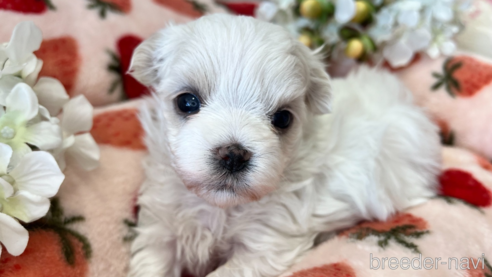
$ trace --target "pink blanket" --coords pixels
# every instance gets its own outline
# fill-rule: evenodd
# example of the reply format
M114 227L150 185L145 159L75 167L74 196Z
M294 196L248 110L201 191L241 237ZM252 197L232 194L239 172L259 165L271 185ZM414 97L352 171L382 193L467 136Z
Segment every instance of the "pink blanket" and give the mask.
M177 22L184 22L200 15L202 2L212 11L220 10L211 1L171 0L93 0L87 1L51 0L52 8L47 1L28 0L24 1L4 0L0 2L0 16L2 23L0 30L0 41L7 41L13 27L21 20L33 20L44 32L45 41L37 55L46 62L41 75L58 77L72 95L85 94L93 104L101 107L97 109L92 134L101 147L101 166L95 170L87 173L68 161L67 176L47 218L27 226L30 233L29 245L22 256L12 257L5 250L0 256L0 276L48 277L124 277L129 258L129 242L136 236L132 229L136 220L135 197L144 177L141 165L146 150L141 140L143 133L136 116L137 101L104 106L145 93L146 90L127 75L120 74L126 70L132 50L140 41L172 19ZM425 107L441 125L443 141L447 146L443 148L443 172L440 178L443 196L397 215L386 222L364 222L340 233L312 251L282 276L308 277L337 276L492 276L492 269L488 261L492 256L492 242L487 238L492 229L491 193L492 185L492 165L488 162L492 157L492 61L462 53L450 59L431 60L424 58L416 60L410 67L395 72L414 93L417 103ZM32 5L11 4L33 1Z
M483 260L492 257L492 244L488 238L492 225L492 194L492 165L485 159L469 151L457 148L443 147L443 173L440 179L443 193L447 197L439 197L427 203L399 214L386 222L365 222L343 231L309 253L303 260L282 276L388 276L395 276L395 270L399 276L488 276L490 268ZM58 196L58 207L40 224L30 226L30 240L26 252L18 257L12 257L4 251L0 260L0 276L68 276L73 277L82 276L101 277L125 275L129 258L129 243L135 235L131 228L136 220L135 195L144 177L141 166L146 150L141 141L143 133L136 116L138 101L97 109L92 134L101 147L101 167L91 172L86 172L69 163L66 172L67 177ZM419 259L421 253L422 269L403 270L401 260L416 258L415 267ZM431 260L442 259L431 269L423 269L423 262L427 258L427 264ZM445 264L450 258L458 258L458 270L453 259L451 269ZM391 266L395 268L395 259L399 260L398 268L393 270L388 262L393 257ZM473 269L472 260L476 264L481 261L477 269Z

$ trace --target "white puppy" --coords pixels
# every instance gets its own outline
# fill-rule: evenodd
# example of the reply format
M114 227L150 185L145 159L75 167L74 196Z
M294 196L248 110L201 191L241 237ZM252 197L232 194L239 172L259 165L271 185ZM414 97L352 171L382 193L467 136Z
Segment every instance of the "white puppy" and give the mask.
M362 68L345 80L330 81L319 58L280 27L251 18L222 15L212 15L184 25L168 27L141 44L135 51L131 71L136 78L153 89L155 94L142 110L141 119L146 132L146 143L150 153L145 165L147 178L141 190L138 236L133 243L129 277L178 277L185 271L197 276L235 277L276 276L288 268L304 253L311 248L317 235L350 226L363 219L384 220L395 212L423 202L434 195L439 167L440 151L437 129L420 109L414 106L409 94L396 79L388 73Z

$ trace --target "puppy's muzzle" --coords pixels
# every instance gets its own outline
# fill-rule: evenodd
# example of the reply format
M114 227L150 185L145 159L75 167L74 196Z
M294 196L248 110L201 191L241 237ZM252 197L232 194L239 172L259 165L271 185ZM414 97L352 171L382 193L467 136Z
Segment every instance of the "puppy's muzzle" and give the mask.
M219 167L229 173L236 173L242 171L247 167L252 156L252 153L244 148L241 144L234 144L220 147L216 150L217 152L216 157Z

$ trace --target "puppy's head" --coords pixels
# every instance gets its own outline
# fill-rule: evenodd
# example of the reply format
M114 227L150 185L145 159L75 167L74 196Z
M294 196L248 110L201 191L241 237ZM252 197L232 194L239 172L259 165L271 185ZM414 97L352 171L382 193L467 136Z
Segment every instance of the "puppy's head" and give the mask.
M211 15L185 25L167 27L144 42L135 50L131 68L132 74L142 83L152 88L161 103L162 110L157 111L165 118L166 132L164 141L170 150L174 166L187 188L214 205L225 207L257 200L280 187L283 179L289 178L290 165L295 163L306 137L310 135L306 130L313 115L329 112L330 95L329 78L322 63L304 46L291 37L285 30L278 26L246 17L237 17L225 15Z

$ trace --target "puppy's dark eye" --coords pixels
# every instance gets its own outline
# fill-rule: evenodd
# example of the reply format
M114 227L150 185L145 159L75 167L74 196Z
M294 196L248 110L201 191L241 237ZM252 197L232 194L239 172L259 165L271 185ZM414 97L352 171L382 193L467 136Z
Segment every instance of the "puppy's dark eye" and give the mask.
M197 96L194 95L190 93L186 93L179 95L177 98L177 105L178 109L184 113L191 114L193 114L199 112L201 103Z
M272 124L276 127L281 129L285 129L289 127L292 122L292 115L289 111L285 110L281 111L279 111L274 114L272 120Z

